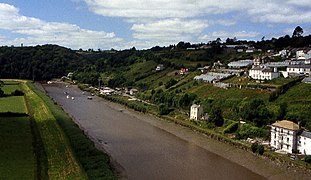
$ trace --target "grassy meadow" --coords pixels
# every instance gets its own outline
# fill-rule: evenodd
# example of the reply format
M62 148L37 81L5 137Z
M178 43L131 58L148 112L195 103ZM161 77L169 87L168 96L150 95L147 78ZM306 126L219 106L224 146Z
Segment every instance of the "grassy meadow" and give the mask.
M12 112L13 113L25 113L25 116L21 117L4 117L0 115L0 130L1 134L0 139L0 179L35 179L36 161L33 151L33 138L31 129L30 120L28 116L26 116L27 110L24 97L22 96L9 96L5 97L0 97L0 113ZM5 83L1 89L6 93L4 94L9 94L17 89L20 90L19 83L14 81L4 81Z
M0 130L1 134L0 139L0 179L35 179L35 168L36 164L35 157L33 153L32 138L32 134L30 124L29 117L0 117Z

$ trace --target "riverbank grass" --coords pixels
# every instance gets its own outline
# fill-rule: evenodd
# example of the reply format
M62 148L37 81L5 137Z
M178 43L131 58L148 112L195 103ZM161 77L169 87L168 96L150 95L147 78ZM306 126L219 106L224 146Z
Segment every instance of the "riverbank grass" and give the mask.
M44 102L28 85L30 83L21 83L22 90L24 91L29 110L37 125L44 147L48 163L48 175L50 179L87 179L85 173L76 159L69 142L66 136L61 128L58 124L55 118L47 106Z
M26 83L45 103L67 136L76 157L79 161L82 167L86 173L88 179L107 179L112 180L117 179L110 165L110 160L109 156L97 149L94 144L83 132L63 110L59 106L55 105L53 101L43 92L36 88L33 83Z

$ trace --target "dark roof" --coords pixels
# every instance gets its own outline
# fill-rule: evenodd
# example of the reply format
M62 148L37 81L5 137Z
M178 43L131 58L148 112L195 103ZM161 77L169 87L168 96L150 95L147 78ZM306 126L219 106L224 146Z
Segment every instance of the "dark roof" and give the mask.
M273 72L273 69L269 68L265 68L261 71L264 72Z
M288 68L311 68L311 64L292 64L294 65L289 65Z
M304 130L304 131L301 132L300 136L305 137L311 138L311 132L309 131Z

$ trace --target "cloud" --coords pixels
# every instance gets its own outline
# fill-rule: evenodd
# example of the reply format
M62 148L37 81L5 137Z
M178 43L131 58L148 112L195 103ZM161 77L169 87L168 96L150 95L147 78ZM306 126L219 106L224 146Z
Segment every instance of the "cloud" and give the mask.
M134 0L84 0L89 7L90 10L97 14L105 16L132 18L153 18L157 19L168 18L190 18L215 15L230 13L235 13L240 14L243 19L247 19L256 22L265 23L263 22L276 23L291 23L298 22L305 23L310 22L311 16L311 9L305 7L311 7L310 0L303 0L299 1L289 0L255 0L251 1L247 0L228 0L224 1L214 0L176 0L172 1L160 0L150 0L146 1Z
M238 39L249 39L257 37L259 37L261 34L257 32L253 32L241 31L233 32L219 31L215 31L202 36L198 39L205 41L209 41L214 40L218 38L221 38L223 42L224 41L229 37L229 38L233 38L236 37Z
M18 34L23 37L13 39L5 38L1 38L2 40L0 43L4 45L18 45L22 43L26 45L51 44L56 44L68 47L77 49L81 48L85 49L92 48L104 48L108 49L112 47L116 47L121 46L124 40L120 38L116 37L115 33L111 32L109 33L102 31L95 31L81 28L77 25L73 24L56 22L47 22L36 18L23 16L19 14L19 9L11 5L0 3L0 29L9 30L11 33Z

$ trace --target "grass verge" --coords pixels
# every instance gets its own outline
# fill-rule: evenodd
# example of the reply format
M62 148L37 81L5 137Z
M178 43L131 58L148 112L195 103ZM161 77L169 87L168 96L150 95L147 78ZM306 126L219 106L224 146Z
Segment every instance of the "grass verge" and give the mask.
M23 89L31 116L35 121L38 131L39 129L40 136L42 140L46 155L47 162L48 176L49 179L86 179L85 173L76 159L75 155L72 151L70 144L66 136L61 128L58 124L55 118L52 113L44 102L35 92L35 88L30 88L31 84L28 82L26 83L21 83L21 88Z
M83 132L72 120L59 106L55 105L53 101L43 92L34 87L34 84L28 82L28 85L45 103L67 136L73 150L76 156L82 167L85 171L89 179L117 179L112 170L110 164L110 160L109 156L100 151L96 148L94 144Z

